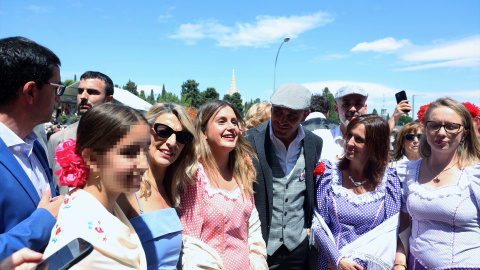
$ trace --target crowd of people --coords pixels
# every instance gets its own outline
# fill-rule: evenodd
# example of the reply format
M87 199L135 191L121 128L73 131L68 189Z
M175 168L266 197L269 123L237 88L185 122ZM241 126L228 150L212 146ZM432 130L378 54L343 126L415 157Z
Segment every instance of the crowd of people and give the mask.
M367 112L368 91L356 85L348 85L336 90L334 110L339 116L339 123L328 120L331 105L327 98L313 94L299 83L284 83L274 91L269 102L254 104L243 118L236 108L226 101L214 100L206 102L195 113L175 103L155 103L145 115L127 106L112 104L114 93L112 80L102 72L88 71L81 76L76 103L81 120L54 134L43 145L39 142L47 134L37 127L50 120L54 106L65 89L60 80L60 60L51 50L23 37L0 38L0 179L0 269L29 269L80 237L92 244L94 250L71 269L402 269L480 269L480 109L475 105L444 97L422 107L418 115L419 120L405 125L398 131L392 146L391 135L396 121L411 108L407 101L399 102L391 118L387 120Z

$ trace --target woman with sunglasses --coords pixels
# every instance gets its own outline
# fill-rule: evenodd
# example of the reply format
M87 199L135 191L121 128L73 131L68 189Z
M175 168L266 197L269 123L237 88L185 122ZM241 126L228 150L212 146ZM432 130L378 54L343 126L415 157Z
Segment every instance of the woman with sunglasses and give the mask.
M150 126L150 144L148 150L149 168L143 175L139 192L122 195L118 202L140 237L147 259L148 269L176 269L182 245L182 226L176 211L180 204L180 190L184 189L190 181L194 163L194 128L189 116L185 109L179 105L170 103L157 103L151 107L146 116Z
M420 155L422 159L408 163L404 181L404 203L403 212L408 212L412 219L411 234L409 240L409 245L399 243L397 254L397 264L395 269L480 269L480 247L479 243L480 229L480 145L473 127L472 117L464 105L450 98L440 98L427 108L425 115L425 131L420 143ZM408 216L402 215L402 227L407 227L409 223ZM406 256L408 254L408 265Z
M412 122L403 126L398 133L396 137L396 141L394 149L392 154L391 161L391 166L395 168L398 163L400 163L412 160L416 160L420 159L418 151L419 144L423 133L424 128L422 124L418 122Z
M197 141L196 149L198 162L193 184L187 187L181 198L180 218L184 229L184 245L182 253L182 269L267 269L266 258L266 248L261 233L259 218L255 208L252 185L255 178L255 170L250 158L256 158L254 151L243 136L240 129L240 125L244 125L243 120L236 108L226 101L213 100L201 105L195 120L196 135Z

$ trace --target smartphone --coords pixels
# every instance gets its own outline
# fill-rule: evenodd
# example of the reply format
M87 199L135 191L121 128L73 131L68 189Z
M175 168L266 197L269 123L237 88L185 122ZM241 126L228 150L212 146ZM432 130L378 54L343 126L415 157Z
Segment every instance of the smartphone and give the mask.
M63 247L59 250L35 266L32 270L65 270L70 268L77 263L83 259L93 251L93 247L91 243L81 238L76 238Z
M408 99L405 91L403 90L395 94L396 99L397 103L397 104L404 100L407 100ZM403 112L408 113L411 111L409 110L403 110Z

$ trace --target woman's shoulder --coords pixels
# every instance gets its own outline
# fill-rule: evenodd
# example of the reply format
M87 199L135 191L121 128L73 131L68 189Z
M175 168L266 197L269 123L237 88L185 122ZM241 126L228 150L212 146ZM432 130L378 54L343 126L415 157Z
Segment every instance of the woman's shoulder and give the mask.
M338 168L338 162L340 161L333 162L327 159L322 159L317 165L314 171L314 176L317 176L318 185L321 186L325 187L333 185L331 184L333 183L337 183L339 178L340 172ZM323 170L320 175L316 175L316 171L319 170Z

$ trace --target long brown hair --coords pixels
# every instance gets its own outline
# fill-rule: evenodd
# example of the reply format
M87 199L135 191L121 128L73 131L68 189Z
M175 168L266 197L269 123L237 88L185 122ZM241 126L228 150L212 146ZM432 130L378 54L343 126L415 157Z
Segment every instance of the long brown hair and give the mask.
M374 188L380 183L389 161L390 138L389 140L390 129L388 123L379 116L372 114L368 114L366 115L362 115L350 121L345 132L344 137L345 138L349 132L359 124L363 124L365 127L365 149L368 153L369 157L363 171L363 176L374 184ZM343 157L338 166L340 170L344 170L348 169L350 161L345 157Z
M178 208L180 204L180 192L186 188L188 184L193 183L192 179L195 169L195 156L194 149L196 142L195 137L192 141L186 144L174 163L167 167L163 182L167 195L175 208ZM180 122L183 130L187 131L193 135L195 135L193 124L187 111L180 105L172 103L156 103L149 110L146 115L149 124L152 128L159 116L170 113L176 116ZM151 184L148 178L143 176L140 191L141 196L149 197L151 193Z
M456 151L459 167L471 166L479 162L480 158L480 143L476 135L471 114L469 112L465 106L459 102L449 97L443 97L438 99L434 103L429 106L425 114L425 121L430 120L430 115L434 109L443 106L451 109L457 113L461 118L463 127L468 134L466 136L463 142L459 144ZM419 153L422 158L428 158L431 154L431 148L425 136L423 136L420 144ZM429 131L425 128L424 135Z
M217 114L222 109L228 106L233 110L236 116L239 126L240 127L244 126L244 121L237 109L228 102L221 100L212 100L203 104L198 111L195 121L195 130L197 139L196 150L198 159L204 167L207 174L212 175L216 175L219 169L216 161L212 153L209 145L203 134L207 131L209 120ZM256 172L251 161L251 158L257 158L257 157L253 149L243 136L241 131L239 132L237 142L235 147L229 154L228 166L233 172L233 176L238 185L243 185L247 198L253 195L252 183L256 180Z

